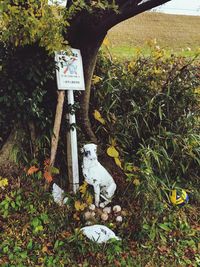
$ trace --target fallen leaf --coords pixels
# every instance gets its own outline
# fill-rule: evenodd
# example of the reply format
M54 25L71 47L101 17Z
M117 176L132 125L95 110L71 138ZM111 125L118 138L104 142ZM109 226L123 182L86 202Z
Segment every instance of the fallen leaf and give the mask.
M114 146L110 146L109 148L108 146L107 153L110 157L118 158L119 157L119 153Z
M35 166L32 166L28 169L27 174L27 175L31 175L38 171L40 169Z
M87 204L85 203L83 203L78 200L74 202L76 203L74 205L76 210L79 211L83 211L87 206Z
M44 166L47 167L50 165L50 159L45 159L44 162Z
M48 171L44 171L44 174L43 174L46 181L49 183L53 180L53 178L50 172Z
M105 121L102 117L99 111L98 110L94 110L94 113L93 114L95 119L101 123L101 124L105 125Z
M84 194L86 192L87 188L88 185L86 181L84 181L84 182L79 188L80 193Z
M122 164L120 160L120 159L115 157L114 159L117 166L119 166L122 170L123 168L122 169Z
M62 233L61 231L61 235L60 233L61 237L65 238L69 238L72 234L71 232L67 231L63 231Z
M157 247L159 252L163 254L171 252L169 251L171 250L167 247L163 245L161 246L159 246Z
M92 82L94 85L98 83L102 80L102 78L96 75L93 75Z
M48 251L48 247L46 246L45 245L42 249L43 254L44 253L47 253Z
M2 186L2 188L6 186L8 186L8 179L7 178L3 178L3 180L0 176L0 189Z
M85 197L85 201L87 204L88 205L92 204L93 202L93 198L91 194L89 193L87 193Z

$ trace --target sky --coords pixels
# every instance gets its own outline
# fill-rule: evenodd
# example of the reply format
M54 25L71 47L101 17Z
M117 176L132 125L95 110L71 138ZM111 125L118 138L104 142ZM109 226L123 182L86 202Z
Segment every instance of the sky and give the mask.
M173 14L194 15L196 15L200 16L200 0L171 0L171 1L165 4L154 9L160 12L168 13ZM48 3L56 2L63 6L65 6L67 1L68 0L49 0Z
M171 1L163 5L156 8L157 11L166 13L175 14L191 15L195 15L200 16L200 0L171 0Z

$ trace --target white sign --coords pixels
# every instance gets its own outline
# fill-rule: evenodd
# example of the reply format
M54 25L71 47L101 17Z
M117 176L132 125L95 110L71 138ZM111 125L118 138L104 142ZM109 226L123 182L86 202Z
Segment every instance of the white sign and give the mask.
M57 64L56 74L57 78L57 85L59 90L85 90L84 76L83 71L82 57L81 56L80 50L76 49L71 49L72 53L73 54L69 55L64 51L56 52L55 55L55 60Z

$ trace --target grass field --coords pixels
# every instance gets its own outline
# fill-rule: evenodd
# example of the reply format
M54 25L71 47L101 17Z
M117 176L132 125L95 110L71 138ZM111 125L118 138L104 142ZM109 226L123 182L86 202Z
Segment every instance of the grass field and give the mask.
M200 45L200 16L173 15L161 13L153 12L146 12L135 17L125 21L117 25L111 29L108 33L107 37L110 44L109 48L112 54L112 55L123 58L129 57L135 54L139 46L145 54L148 54L148 50L147 45L148 41L156 39L158 45L163 48L170 53L174 53L181 54L188 56L194 55L199 49Z

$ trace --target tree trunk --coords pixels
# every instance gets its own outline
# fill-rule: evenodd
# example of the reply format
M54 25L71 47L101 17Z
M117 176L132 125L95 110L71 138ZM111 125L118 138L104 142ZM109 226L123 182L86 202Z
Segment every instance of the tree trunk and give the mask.
M88 25L82 28L80 22L77 27L76 24L70 28L68 39L71 47L75 48L80 49L82 57L83 63L84 74L85 82L85 90L86 91L82 92L80 104L81 106L81 127L86 137L90 142L97 143L98 141L92 129L89 117L90 91L91 93L91 83L95 67L98 53L100 47L106 34L102 34L98 36L94 36L93 33L88 31Z
M90 44L88 44L83 47L81 47L81 51L83 60L84 73L85 83L85 90L82 95L81 100L81 109L82 129L83 129L86 136L86 137L90 139L88 140L94 143L97 143L98 141L92 129L89 117L89 107L90 101L91 83L96 63L97 55L99 49L103 40L104 39L102 39L98 41Z
M38 153L38 147L36 143L37 136L36 135L36 130L34 122L31 119L28 123L29 132L30 132L31 143L32 145L31 144L32 153L34 157L35 159L36 157L36 156Z
M50 162L50 166L53 166L55 161L57 151L59 136L61 124L62 115L63 111L64 100L65 96L65 91L58 91L58 97L56 111L54 124L52 137L51 142L51 149Z
M12 149L16 142L16 133L15 129L13 129L8 138L6 142L3 146L0 152L0 164L1 166L6 164L13 163L12 156Z
M16 169L19 169L16 162L17 158L16 159L17 156L15 152L14 154L14 150L13 150L16 144L20 146L21 142L21 137L20 137L23 129L21 125L17 125L17 126L13 128L9 136L0 151L0 175L4 175L9 174L16 172Z

